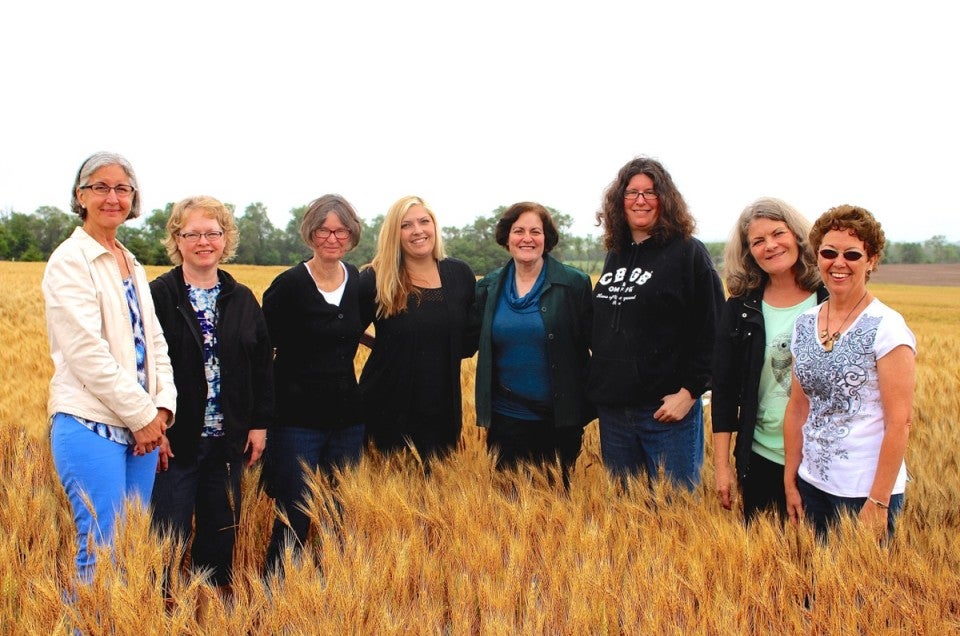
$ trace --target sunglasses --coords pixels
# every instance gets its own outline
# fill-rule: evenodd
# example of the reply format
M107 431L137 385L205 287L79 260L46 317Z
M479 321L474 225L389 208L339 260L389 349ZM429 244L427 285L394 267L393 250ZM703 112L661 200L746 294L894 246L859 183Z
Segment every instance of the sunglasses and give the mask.
M828 248L824 248L819 251L819 255L826 260L833 260L842 254L844 260L851 262L859 260L865 256L865 254L861 252L853 250L848 250L841 253L834 249Z

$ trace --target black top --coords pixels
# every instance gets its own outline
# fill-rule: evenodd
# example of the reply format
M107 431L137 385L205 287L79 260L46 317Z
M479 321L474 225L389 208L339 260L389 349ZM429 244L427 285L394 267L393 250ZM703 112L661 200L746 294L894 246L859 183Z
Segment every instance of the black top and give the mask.
M360 300L362 323L364 327L373 322L375 329L376 341L362 372L359 385L368 433L374 439L394 439L408 427L408 416L412 413L434 412L441 410L449 428L458 435L462 424L460 359L472 356L476 350L478 332L469 322L476 278L467 264L457 259L448 258L439 262L441 285L440 290L423 290L426 296L420 301L411 293L406 311L385 319L376 317L376 274L371 267L360 274ZM427 382L438 389L434 392L424 391ZM435 372L443 372L443 377L429 378ZM442 293L442 300L432 295Z
M588 397L595 405L650 406L659 404L664 396L686 388L695 399L709 388L716 322L724 299L722 284L704 245L696 239L671 239L663 243L650 239L607 254L603 271L594 289L594 313L591 345L592 355L588 380Z
M346 286L339 306L327 302L304 264L300 263L278 275L264 293L263 308L276 352L275 367L278 425L315 429L336 429L362 423L354 359L364 327L361 323L359 304L359 273L353 265L346 264L347 276Z
M269 428L274 420L274 403L272 349L264 316L251 290L238 282L227 272L218 269L221 290L218 296L216 326L221 378L220 398L225 436L228 441L230 461L242 459L249 429ZM166 431L172 451L180 461L192 461L196 454L203 426L208 390L200 324L189 300L181 267L177 266L151 282L150 287L157 315L166 338L178 393L175 425Z
M758 408L760 378L763 366L766 344L765 327L762 311L763 286L742 296L728 298L722 310L716 338L713 369L713 388L711 404L712 429L714 433L723 432L737 433L734 448L734 454L738 478L741 482L748 472ZM827 297L827 289L821 285L817 291L817 302L821 304Z

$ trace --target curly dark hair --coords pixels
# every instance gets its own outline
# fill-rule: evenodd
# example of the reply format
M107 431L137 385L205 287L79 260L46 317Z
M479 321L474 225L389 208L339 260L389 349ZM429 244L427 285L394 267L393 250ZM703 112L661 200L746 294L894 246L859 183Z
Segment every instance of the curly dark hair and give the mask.
M658 160L642 156L633 159L621 168L616 178L607 188L604 195L602 209L596 213L597 225L604 227L604 245L607 250L616 252L630 244L631 236L625 214L624 193L630 180L638 174L644 174L652 180L659 203L659 216L650 234L651 238L660 243L676 237L686 239L692 236L696 227L695 221L689 212L685 201L675 185L670 175Z
M544 254L548 254L559 242L559 233L551 214L543 205L532 202L520 202L512 205L502 214L496 225L495 234L496 242L503 247L507 247L510 230L519 217L526 212L532 212L538 215L542 222L544 235Z
M846 230L863 242L868 258L876 257L876 263L872 270L878 269L883 256L885 245L885 235L880 224L872 214L864 208L847 204L831 208L821 215L814 223L809 235L810 243L814 253L818 253L825 234L833 230ZM867 281L871 272L867 271Z

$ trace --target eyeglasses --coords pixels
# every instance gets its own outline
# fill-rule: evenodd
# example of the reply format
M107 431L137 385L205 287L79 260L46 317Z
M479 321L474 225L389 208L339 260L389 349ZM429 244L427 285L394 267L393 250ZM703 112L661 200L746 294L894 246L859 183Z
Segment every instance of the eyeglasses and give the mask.
M325 240L329 238L331 234L338 240L344 240L350 237L352 233L350 229L344 228L340 228L332 230L322 227L315 230L315 236L321 240Z
M625 190L624 195L624 200L633 201L641 197L647 201L657 200L658 194L652 191Z
M85 185L80 187L81 190L86 189L92 190L96 194L102 196L107 196L112 189L116 194L118 198L130 198L136 190L131 185L122 184L115 186L109 186L103 183L94 183L96 184Z
M224 231L209 231L204 233L196 232L178 232L179 237L189 243L197 242L201 236L205 237L208 242L215 242L220 240L224 235Z
M854 250L849 250L842 252L842 253L834 249L828 248L824 248L819 251L819 255L826 260L833 260L842 255L845 261L852 262L857 261L864 257L864 253Z

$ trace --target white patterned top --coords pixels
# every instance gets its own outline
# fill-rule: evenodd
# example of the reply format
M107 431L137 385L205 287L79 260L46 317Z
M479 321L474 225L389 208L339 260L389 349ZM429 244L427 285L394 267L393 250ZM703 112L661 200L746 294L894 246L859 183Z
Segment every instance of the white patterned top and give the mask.
M820 306L803 313L797 320L791 347L794 358L794 371L809 402L809 414L802 428L803 446L799 477L824 492L843 497L867 497L874 479L884 432L884 424L876 361L900 345L907 345L916 353L916 339L899 313L874 299L834 344L831 352L826 351L817 336L817 316ZM905 464L902 463L892 494L903 493L907 477Z

